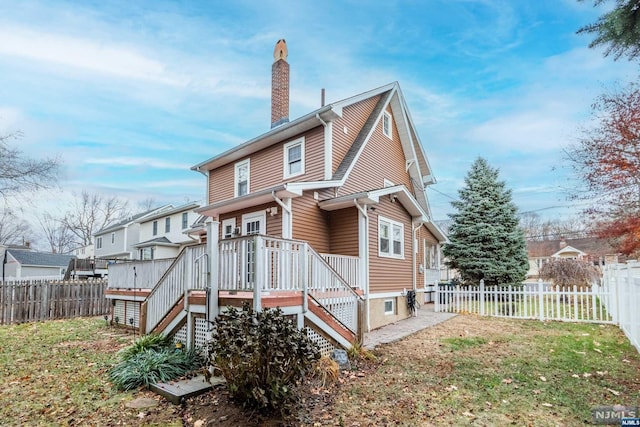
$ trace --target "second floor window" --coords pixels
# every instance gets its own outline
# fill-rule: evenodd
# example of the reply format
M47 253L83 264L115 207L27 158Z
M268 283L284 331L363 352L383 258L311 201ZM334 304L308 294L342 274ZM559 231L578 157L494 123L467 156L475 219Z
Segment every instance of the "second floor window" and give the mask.
M115 242L115 234L113 231L111 234L111 244L114 244Z
M153 228L152 235L155 236L157 235L158 231L158 221L153 221Z
M170 231L170 217L167 217L165 220L165 233L169 233Z
M188 228L188 214L189 213L185 212L183 213L182 214L182 228L183 230Z
M97 239L96 237L96 247L97 249L101 249L102 247L102 237L98 237Z
M249 190L249 159L235 164L235 197L239 197L248 194Z
M300 138L284 145L284 178L286 178L302 174L304 173L305 166L304 157L304 138Z

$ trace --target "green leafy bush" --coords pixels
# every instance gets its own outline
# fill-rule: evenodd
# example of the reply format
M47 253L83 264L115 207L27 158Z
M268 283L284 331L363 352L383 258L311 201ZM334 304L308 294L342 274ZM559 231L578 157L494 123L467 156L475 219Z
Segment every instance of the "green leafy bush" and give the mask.
M320 355L316 347L303 330L298 329L292 320L286 317L280 309L267 309L257 312L246 306L241 310L229 306L228 312L217 317L209 346L210 362L214 368L220 371L226 380L226 384L231 396L245 407L273 410L282 410L295 399L294 386L302 381Z
M156 334L152 334L141 337L133 344L119 352L120 362L110 370L109 375L111 381L118 390L130 390L158 382L164 382L177 378L197 369L204 365L205 361L195 350L182 350L175 348L171 338Z
M148 350L158 350L167 349L173 346L173 342L170 337L159 334L148 334L139 338L131 345L121 350L118 355L122 361L127 360L140 353L142 353Z

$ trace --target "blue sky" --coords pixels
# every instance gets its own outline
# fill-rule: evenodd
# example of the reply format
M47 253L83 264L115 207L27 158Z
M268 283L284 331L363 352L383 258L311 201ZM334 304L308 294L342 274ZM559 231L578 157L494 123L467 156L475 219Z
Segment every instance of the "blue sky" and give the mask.
M152 197L159 203L177 203L204 198L205 179L189 167L269 130L272 50L278 38L287 39L291 72L291 120L319 107L321 87L326 89L328 103L395 81L399 81L438 183L427 191L435 219L444 219L473 160L481 155L499 170L521 211L534 211L548 218L566 219L583 207L567 200L567 189L575 185L563 164L562 149L575 141L580 127L588 126L590 104L605 88L637 78L637 64L602 57L602 50L588 50L589 36L575 34L578 28L594 21L603 11L588 1L563 0L287 1L62 1L0 0L0 133L22 130L19 146L28 156L59 155L65 163L60 189L34 196L35 204L52 211L64 210L70 193L86 190L126 197L134 202Z

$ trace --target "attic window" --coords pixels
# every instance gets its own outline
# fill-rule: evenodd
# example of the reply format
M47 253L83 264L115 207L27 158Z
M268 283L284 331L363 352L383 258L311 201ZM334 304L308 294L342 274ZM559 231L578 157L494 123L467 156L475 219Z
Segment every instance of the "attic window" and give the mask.
M304 153L304 138L300 138L284 145L284 178L287 178L299 175L304 174L305 170Z
M248 194L249 190L249 184L250 166L249 159L243 161L235 164L235 197L239 197Z
M389 138L392 138L392 125L391 114L385 111L383 115L383 134Z

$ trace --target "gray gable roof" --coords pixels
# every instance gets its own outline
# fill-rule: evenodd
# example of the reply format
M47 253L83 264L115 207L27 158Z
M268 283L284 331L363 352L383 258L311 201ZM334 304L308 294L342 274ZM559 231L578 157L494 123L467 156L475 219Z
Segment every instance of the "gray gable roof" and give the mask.
M27 250L7 249L7 252L21 264L23 265L38 266L63 267L68 267L70 260L74 258L73 256L60 254L36 252Z
M146 216L151 214L165 207L164 205L163 207L152 209L126 218L115 223L111 224L93 234L97 236L123 227L129 224L141 219Z

